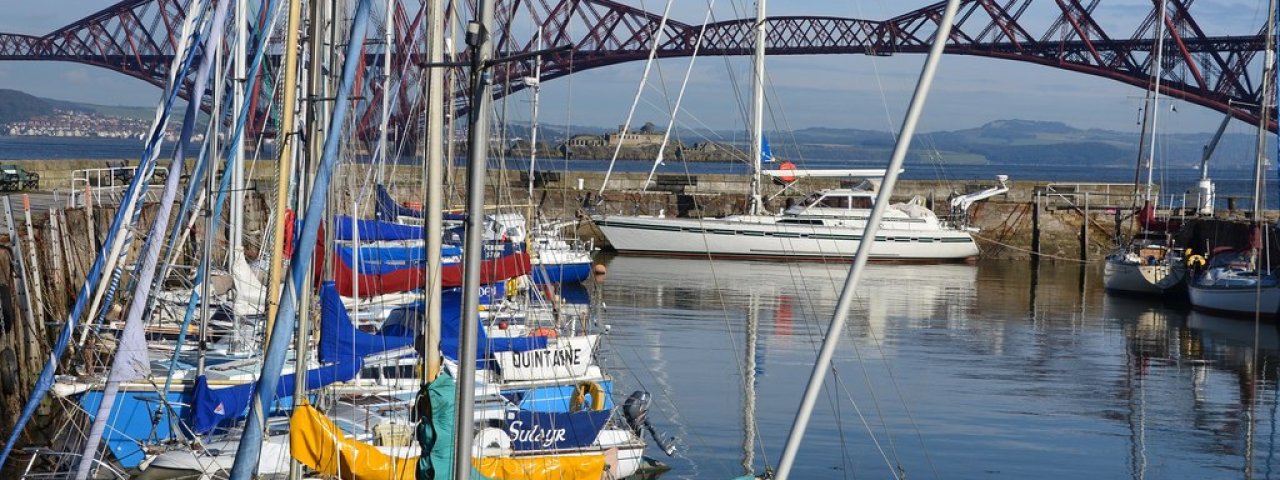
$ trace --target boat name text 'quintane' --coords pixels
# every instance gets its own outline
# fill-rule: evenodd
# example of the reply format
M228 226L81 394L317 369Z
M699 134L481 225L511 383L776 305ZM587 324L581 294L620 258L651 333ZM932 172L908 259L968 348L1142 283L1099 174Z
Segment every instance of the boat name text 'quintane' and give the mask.
M552 350L546 349L527 351L514 354L512 361L514 367L519 368L564 367L581 366L586 359L582 353L583 349L570 346L566 348Z

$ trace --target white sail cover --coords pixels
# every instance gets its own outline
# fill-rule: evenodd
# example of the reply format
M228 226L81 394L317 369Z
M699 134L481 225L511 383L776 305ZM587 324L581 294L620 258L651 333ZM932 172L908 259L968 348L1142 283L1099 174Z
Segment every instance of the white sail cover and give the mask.
M233 304L236 315L260 315L264 313L267 300L267 290L255 272L242 255L237 255L232 264L230 273L234 281L235 296Z

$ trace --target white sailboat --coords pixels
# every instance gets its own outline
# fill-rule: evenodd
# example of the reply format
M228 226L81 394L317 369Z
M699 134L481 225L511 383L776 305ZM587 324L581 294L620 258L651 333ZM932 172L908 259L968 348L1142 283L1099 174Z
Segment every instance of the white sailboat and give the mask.
M1280 314L1280 280L1271 268L1266 253L1269 249L1269 243L1266 239L1271 229L1262 227L1264 173L1266 163L1266 137L1269 114L1275 88L1273 82L1276 66L1273 22L1267 22L1267 55L1263 74L1260 112L1256 144L1254 191L1254 207L1256 226L1247 251L1232 255L1216 254L1205 272L1188 284L1190 303L1198 310L1227 315L1242 315L1273 318ZM1276 19L1276 1L1269 1L1268 18Z
M622 253L668 256L688 256L751 259L823 259L852 257L863 240L862 234L876 199L878 179L885 176L885 170L801 170L790 168L767 171L762 169L761 162L765 158L763 130L765 29L765 9L761 0L757 6L753 85L752 174L746 214L714 218L670 218L662 216L596 215L591 218L615 250ZM870 254L873 259L939 261L971 259L980 253L969 228L961 223L940 219L918 198L906 203L894 204L885 210L881 233L875 236ZM800 205L791 207L778 214L769 214L765 211L760 188L762 174L783 178L802 177L871 178L856 188L827 190L812 195ZM973 202L1007 192L1006 177L1001 175L999 187L952 199L952 209L962 214Z
M1148 94L1149 100L1145 114L1143 128L1150 131L1149 153L1146 159L1147 177L1143 208L1139 212L1142 232L1105 258L1104 286L1107 291L1135 294L1155 294L1180 293L1185 284L1186 265L1179 251L1172 246L1164 232L1152 231L1155 206L1152 202L1152 185L1157 136L1156 129L1159 107L1162 57L1166 7L1166 1L1159 4L1161 18L1157 23L1156 46L1151 69L1154 84Z

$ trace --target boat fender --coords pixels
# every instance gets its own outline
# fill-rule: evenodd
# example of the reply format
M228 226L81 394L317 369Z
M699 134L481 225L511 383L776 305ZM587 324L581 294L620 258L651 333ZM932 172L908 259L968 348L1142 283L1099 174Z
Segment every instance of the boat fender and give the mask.
M529 333L529 336L533 337L537 337L558 338L558 333L553 328L547 327L538 327Z
M570 400L570 412L575 412L582 411L585 405L585 398L588 394L591 398L591 411L600 411L604 410L605 404L605 399L603 389L598 383L591 381L584 381L575 385L573 393Z
M510 436L501 429L489 427L481 429L476 433L472 448L473 456L478 457L497 457L511 454L512 449Z
M1207 263L1206 259L1200 255L1191 255L1187 260L1187 266L1192 268L1205 266Z
M519 276L511 279L507 280L505 287L505 294L508 299L515 297L518 292L520 285Z
M286 209L284 217L284 249L283 254L286 258L292 256L294 245L294 233L296 225L295 212L291 209Z

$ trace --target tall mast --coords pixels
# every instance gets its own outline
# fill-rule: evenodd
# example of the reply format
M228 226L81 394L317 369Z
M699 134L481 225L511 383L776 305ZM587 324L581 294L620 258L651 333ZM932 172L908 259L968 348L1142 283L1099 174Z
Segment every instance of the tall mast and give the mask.
M293 141L289 142L292 155L281 161L300 161L301 157L314 157L318 139L314 131L318 123L314 116L316 93L315 83L301 82L298 76L298 69L288 69L293 79L287 83L288 91L302 90L306 96L305 111L294 103L288 111L294 124L289 124L288 131L297 133ZM311 351L311 329L310 322L311 288L305 288L298 298L287 298L292 302L298 302L298 325L293 337L293 392L307 392L307 373L308 355ZM305 71L308 78L320 70L323 63L315 53L320 45L324 43L323 38L315 34L316 30L326 19L320 1L312 1L308 13L308 33L305 46L309 53ZM302 464L294 458L289 458L289 479L294 480L302 479ZM306 182L297 182L296 186L290 186L286 178L282 183L285 189L283 198L287 203L289 188L306 188ZM293 408L307 404L307 394L293 394ZM289 31L289 35L301 37L302 23ZM307 214L301 209L303 196L298 192L298 216ZM301 55L302 45L296 45L293 50L293 56ZM304 175L311 170L300 167L297 174ZM302 6L298 4L298 19L302 17ZM276 218L283 218L283 210L276 214ZM311 269L307 269L307 279L310 280ZM309 128L308 132L302 134L302 128ZM289 15L293 15L292 0ZM268 326L274 316L268 316ZM285 251L276 251L280 257ZM301 42L301 38L296 38L295 42ZM315 282L306 282L309 286ZM357 303L360 298L357 293Z
M532 104L530 138L530 157L529 178L527 187L529 202L533 203L536 169L537 140L538 126L538 115L540 88L542 55L537 55L534 61L534 75L531 80L526 79L526 83L532 90ZM537 31L537 50L542 50L543 38L542 31L540 27Z
M229 204L230 212L228 271L234 271L235 264L244 258L243 237L244 191L244 163L245 153L243 138L231 145L231 180ZM237 0L235 7L236 41L233 62L233 93L232 118L236 119L240 118L247 85L246 73L248 34L247 0Z
M751 140L752 144L751 153L752 176L750 184L750 197L748 201L748 214L754 215L762 213L764 209L761 193L761 164L763 156L763 124L764 102L764 67L767 35L766 26L766 0L757 0L755 32L755 45L753 61L752 126Z
M440 358L439 351L441 316L440 306L442 286L440 276L442 260L442 237L444 198L444 116L449 112L444 109L445 90L444 85L445 68L432 66L427 68L427 107L425 111L427 130L424 141L427 167L426 178L425 226L424 230L427 262L427 324L425 330L427 343L424 374L427 381L434 381L440 371ZM445 0L427 0L428 36L427 50L428 62L432 64L440 64L444 59Z
M793 465L818 396L832 362L832 357L853 304L855 290L866 264L873 241L863 241L858 243L858 248L821 346L780 460L775 478L779 480L786 480ZM862 235L863 239L874 239L894 188L930 88L958 9L960 0L948 0L946 7L915 90L881 186Z
M1147 161L1147 178L1144 199L1146 203L1150 204L1153 187L1153 173L1156 148L1157 124L1159 109L1158 105L1159 101L1163 67L1162 63L1166 21L1167 0L1162 0L1159 4L1159 18L1157 27L1154 62L1152 66L1152 74L1154 78L1154 84L1152 93L1153 99L1150 110L1150 126L1151 138L1148 146L1149 150Z
M213 214L217 189L215 180L220 149L219 140L222 122L217 116L217 112L222 112L223 85L219 85L212 91L212 108L211 127L206 141L211 155L211 168L206 177L206 185L210 199L205 210L205 220L204 245L202 251L202 263L208 268L214 237L214 231L219 221ZM207 275L201 284L198 331L198 345L196 370L197 376L203 375L206 367L208 321L210 317L210 280ZM220 46L214 52L214 77L222 77L222 54L223 50ZM232 327L232 331L235 336L239 329Z
M390 117L390 104L391 96L390 91L392 72L392 65L391 58L395 50L394 39L394 23L396 8L396 0L386 0L386 17L384 27L384 45L382 91L382 113L381 126L379 133L378 149L381 153L384 166L389 157L388 144L388 125ZM377 168L378 182L382 184L385 167Z
M301 0L290 0L286 30L284 85L284 96L282 108L282 122L284 134L281 135L276 178L275 221L272 238L271 263L267 288L268 296L266 331L264 345L270 337L272 325L271 320L275 318L279 309L283 271L284 236L291 170L292 154L296 137L294 112L297 99L297 72L298 66L299 32L301 25Z
M1253 209L1255 221L1262 221L1263 195L1262 188L1265 166L1267 160L1266 149L1266 134L1269 121L1270 106L1273 101L1274 79L1276 64L1275 42L1276 0L1270 0L1268 6L1265 65L1262 80L1258 119L1259 118L1256 148Z
M294 333L295 321L300 308L309 307L298 303L303 291L312 289L307 280L313 258L334 171L339 158L340 137L350 109L352 85L355 81L360 54L366 35L370 0L359 0L348 34L340 82L335 91L334 106L324 141L323 156L312 173L313 179L312 193L307 200L304 217L297 242L298 246L291 261L290 278L282 295L287 301L281 304L275 318L267 320L276 322L275 330L269 339L247 418L229 478L233 480L249 480L258 465L265 428L265 408L270 407L279 382L288 349ZM300 365L297 375L306 375L305 365Z
M453 470L456 480L468 480L472 467L471 455L474 430L474 394L476 362L480 275L483 247L485 175L488 147L488 121L492 98L492 86L487 64L492 56L490 29L493 24L495 0L480 0L475 19L467 26L467 44L472 53L470 65L470 91L472 95L469 119L467 199L467 217L465 223L463 302L461 319L455 427L456 444Z

